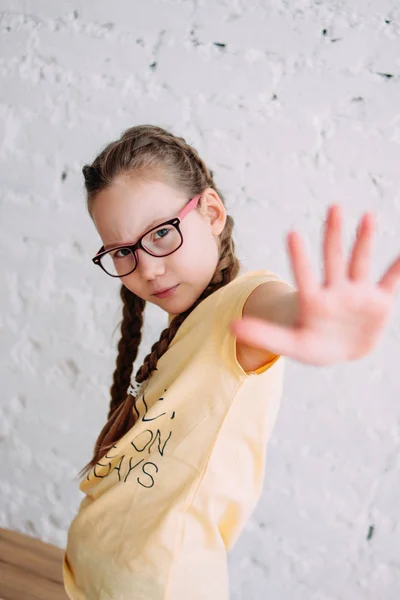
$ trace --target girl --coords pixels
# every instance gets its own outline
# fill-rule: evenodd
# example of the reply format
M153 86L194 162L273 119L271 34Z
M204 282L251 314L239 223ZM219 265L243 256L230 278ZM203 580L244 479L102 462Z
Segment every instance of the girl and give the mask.
M62 566L66 593L73 600L227 600L229 596L227 553L238 537L261 495L267 442L275 422L282 392L285 356L316 366L361 358L373 349L388 317L400 275L400 256L376 286L368 281L372 227L371 214L363 218L347 273L340 252L340 207L331 207L327 221L324 249L326 279L321 287L311 274L298 234L290 233L288 241L297 290L271 271L261 270L241 274L232 235L234 221L226 212L224 197L200 156L185 140L153 125L134 126L104 149L90 166L83 166L89 213L104 244L92 260L109 277L120 278L123 316L108 419L96 441L93 458L79 473L85 476L79 487L85 495L68 531L68 541ZM164 329L131 382L131 374L141 340L144 308L149 301L168 313L168 327Z

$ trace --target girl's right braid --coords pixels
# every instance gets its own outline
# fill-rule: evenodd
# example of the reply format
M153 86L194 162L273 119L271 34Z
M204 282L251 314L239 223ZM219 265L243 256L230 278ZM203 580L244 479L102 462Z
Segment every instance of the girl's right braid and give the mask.
M228 216L221 242L221 254L213 278L193 305L184 312L174 317L169 326L163 330L158 341L152 346L151 351L146 357L142 366L138 371L135 379L139 383L145 381L156 368L157 363L159 359L166 351L169 345L183 322L187 317L198 305L203 300L218 289L228 283L235 278L240 269L240 263L234 255L234 245L231 239L231 232L233 224L233 219Z

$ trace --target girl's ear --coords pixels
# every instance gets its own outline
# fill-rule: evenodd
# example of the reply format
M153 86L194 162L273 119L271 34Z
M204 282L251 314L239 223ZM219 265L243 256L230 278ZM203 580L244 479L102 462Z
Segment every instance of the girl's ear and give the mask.
M203 194L201 206L201 212L208 220L210 224L213 235L220 235L225 226L227 215L225 206L216 191L211 188L207 188Z

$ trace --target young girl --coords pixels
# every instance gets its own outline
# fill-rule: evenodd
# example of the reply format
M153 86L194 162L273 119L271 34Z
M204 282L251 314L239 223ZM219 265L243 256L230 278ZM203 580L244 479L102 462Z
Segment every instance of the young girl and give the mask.
M83 166L89 213L104 244L92 261L104 271L105 277L119 277L123 314L108 420L96 440L93 459L79 472L85 476L78 487L85 495L69 528L63 564L64 585L71 600L227 600L229 596L227 553L238 537L262 493L267 442L275 422L282 393L285 356L316 366L364 357L374 347L388 317L400 273L400 256L376 286L367 280L372 226L371 214L363 218L347 274L340 255L338 205L331 208L327 221L324 249L326 278L322 287L312 278L299 238L293 231L288 240L297 290L269 269L241 273L232 235L234 221L226 212L224 197L198 153L182 139L156 126L145 125L129 128L120 139L109 144L90 165ZM168 323L131 382L132 369L139 350L146 302L152 302L168 313Z

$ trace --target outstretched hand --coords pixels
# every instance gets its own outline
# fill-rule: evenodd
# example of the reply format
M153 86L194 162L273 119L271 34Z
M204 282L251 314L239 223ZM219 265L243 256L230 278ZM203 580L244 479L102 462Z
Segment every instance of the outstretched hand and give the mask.
M377 284L369 281L372 240L375 224L373 213L364 214L359 225L347 270L342 256L341 239L341 208L337 204L329 207L323 246L325 280L322 286L313 275L299 234L292 230L288 235L288 247L297 290L298 309L296 322L292 327L279 325L262 319L247 317L231 322L230 327L240 342L290 357L304 363L315 365L328 365L343 361L359 359L369 353L376 345L393 308L396 288L400 281L400 255L396 258Z

